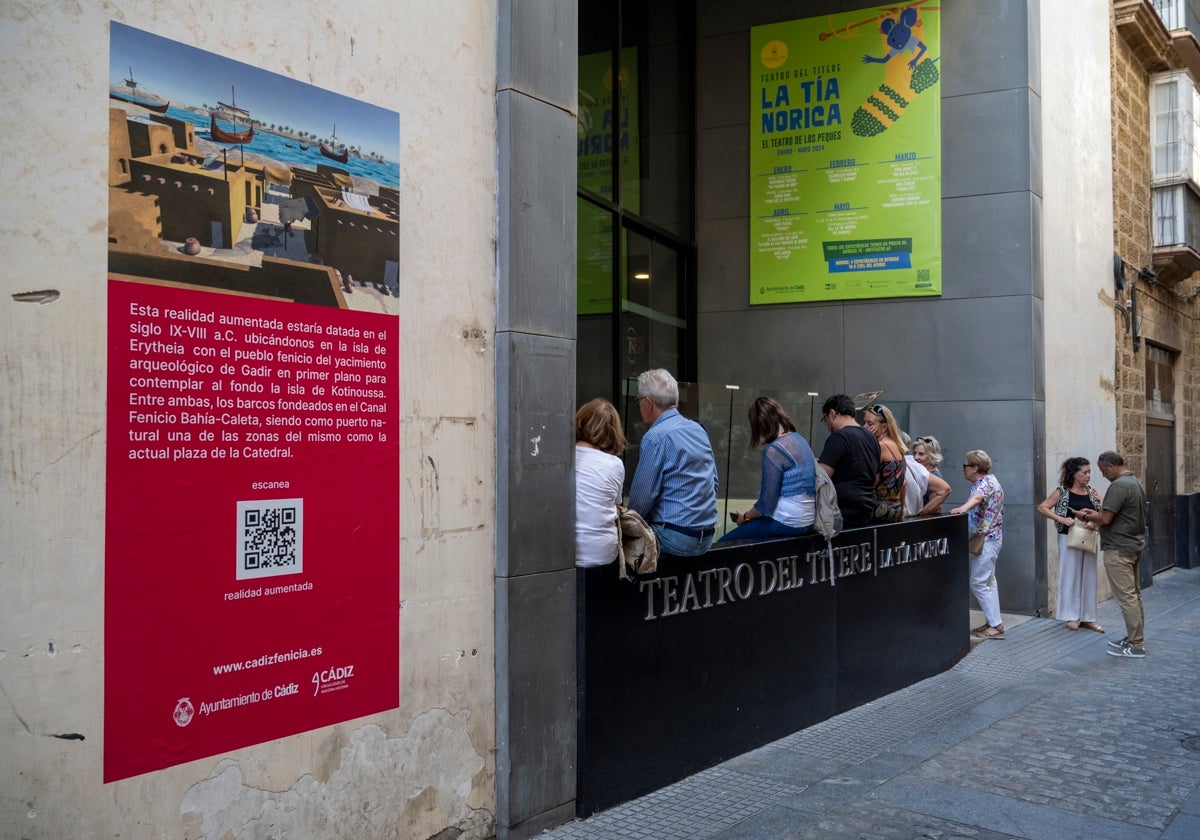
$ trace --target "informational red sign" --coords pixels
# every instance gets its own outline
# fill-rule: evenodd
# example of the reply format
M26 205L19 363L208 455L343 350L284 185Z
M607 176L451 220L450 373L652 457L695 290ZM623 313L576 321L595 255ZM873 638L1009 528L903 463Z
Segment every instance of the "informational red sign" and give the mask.
M399 319L392 315L109 279L107 510L105 592L105 782L127 777L396 707L399 699Z

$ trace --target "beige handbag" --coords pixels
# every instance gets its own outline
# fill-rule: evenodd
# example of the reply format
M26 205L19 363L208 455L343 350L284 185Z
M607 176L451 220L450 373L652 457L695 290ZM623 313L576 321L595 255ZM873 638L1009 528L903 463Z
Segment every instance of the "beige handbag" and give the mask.
M986 533L980 532L969 537L968 543L969 553L975 555L981 555L986 537Z
M657 537L653 530L637 512L630 508L622 507L619 510L617 526L620 536L617 562L620 580L631 580L631 575L650 574L656 572L659 553Z
M1098 532L1084 527L1081 523L1076 522L1069 527L1066 543L1067 547L1095 554L1098 550Z

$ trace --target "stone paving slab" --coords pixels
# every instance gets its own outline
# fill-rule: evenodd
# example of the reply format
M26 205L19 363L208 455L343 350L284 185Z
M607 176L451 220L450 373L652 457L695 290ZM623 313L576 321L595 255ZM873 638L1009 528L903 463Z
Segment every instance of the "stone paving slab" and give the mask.
M1001 794L983 793L963 788L906 777L898 777L874 792L871 797L920 814L938 817L960 825L974 827L1025 840L1158 840L1160 832L1154 829L1131 826L1121 821L1067 813L1046 805L1016 801Z
M1179 840L1200 838L1200 634L1200 570L1168 570L1145 593L1148 656L1142 661L1107 656L1105 642L1125 635L1120 614L1113 602L1101 604L1099 619L1109 632L1067 631L1063 622L1037 618L1012 623L1004 641L984 641L950 671L791 735L642 798L539 835L546 838L652 838L656 840L800 840L866 838L974 838L978 840Z
M915 812L883 802L861 801L832 813L822 816L794 833L785 836L784 840L901 840L926 837L932 840L1014 840L1013 835L977 828L932 816ZM736 837L753 835L727 835L723 833L712 836L718 840L731 840Z

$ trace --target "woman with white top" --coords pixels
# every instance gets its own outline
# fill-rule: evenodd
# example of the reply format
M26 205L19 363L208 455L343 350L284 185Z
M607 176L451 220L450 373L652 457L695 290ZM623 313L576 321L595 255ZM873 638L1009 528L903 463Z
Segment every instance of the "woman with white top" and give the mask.
M582 567L606 565L617 559L620 536L617 523L619 506L622 499L625 470L620 456L627 446L617 410L609 401L596 397L578 410L575 421L576 437L575 462L576 496L576 565Z

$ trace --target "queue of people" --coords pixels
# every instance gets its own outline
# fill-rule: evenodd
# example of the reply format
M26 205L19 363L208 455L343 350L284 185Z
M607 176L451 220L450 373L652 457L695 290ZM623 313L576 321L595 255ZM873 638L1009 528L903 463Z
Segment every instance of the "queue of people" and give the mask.
M783 406L771 397L757 397L747 410L751 448L763 447L758 499L744 512L730 512L736 526L721 538L722 544L801 536L813 532L816 506L816 469L823 469L833 482L845 529L939 514L951 491L940 469L944 452L933 436L907 437L886 405L867 406L862 426L857 422L854 401L842 393L824 401L821 420L830 434L817 457ZM1084 457L1071 457L1063 463L1058 487L1038 506L1036 512L1057 525L1060 561L1056 615L1068 629L1105 632L1097 620L1098 550L1088 551L1086 533L1077 537L1071 529L1097 534L1107 577L1126 624L1126 638L1108 644L1110 656L1144 658L1144 627L1138 575L1145 534L1145 492L1116 452L1104 452L1096 464L1110 485L1104 497L1090 485L1091 465ZM656 368L638 376L637 405L645 429L627 503L652 529L662 552L678 556L698 556L712 547L718 520L716 463L706 430L678 413L678 383L668 371ZM605 399L593 399L576 414L576 564L583 567L614 563L619 552L625 440L618 409ZM985 618L971 633L982 640L1005 638L995 566L1003 543L1004 492L987 453L979 448L965 454L961 474L972 485L966 501L949 512L968 515L969 588Z

